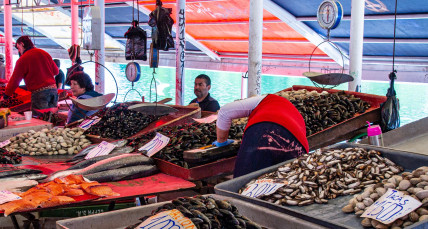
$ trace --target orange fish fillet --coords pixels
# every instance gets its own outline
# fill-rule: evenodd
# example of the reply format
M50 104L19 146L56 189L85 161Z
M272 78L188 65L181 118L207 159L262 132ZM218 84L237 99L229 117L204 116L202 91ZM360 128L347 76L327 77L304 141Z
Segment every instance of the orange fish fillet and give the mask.
M30 194L25 196L23 199L34 203L34 204L38 206L42 203L50 200L53 196L52 194L45 192L34 192Z
M101 184L95 181L93 182L87 182L80 184L82 189L86 191L86 189L92 186L94 186L101 185Z
M84 195L84 191L80 189L70 188L66 188L64 192L64 195L69 196L79 196Z
M65 184L69 185L74 184L80 184L84 182L85 182L83 176L81 175L73 175L73 174L65 177L59 178L54 179L54 182L60 184Z
M40 206L43 208L56 206L59 205L69 204L70 203L74 202L76 201L72 198L67 196L53 196L50 200L42 203L41 204Z
M5 211L4 214L6 216L10 215L12 213L20 211L25 211L37 208L37 205L32 202L31 202L27 200L21 199L19 200L18 200L10 202L0 205L0 209Z
M121 195L117 193L112 190L109 186L103 185L97 185L95 186L91 186L85 189L86 192L93 195L102 196L117 196Z
M61 184L53 183L49 184L48 186L44 187L47 191L53 195L59 195L63 193L64 191L64 190Z

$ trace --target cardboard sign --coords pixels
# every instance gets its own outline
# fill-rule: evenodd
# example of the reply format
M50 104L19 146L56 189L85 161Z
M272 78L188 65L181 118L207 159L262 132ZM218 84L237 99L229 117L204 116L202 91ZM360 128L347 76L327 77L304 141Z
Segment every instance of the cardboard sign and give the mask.
M94 125L100 121L102 119L96 116L92 119L87 119L82 122L79 126L81 128L85 130L89 129L92 125Z
M397 219L404 216L418 208L422 203L410 196L402 194L403 193L393 189L389 189L389 190L367 209L360 217L366 217L374 219L385 224L388 224L393 222Z
M102 141L98 146L94 148L87 154L85 158L86 160L94 157L106 155L110 153L116 146L116 145L109 143L105 141Z
M16 195L9 191L5 190L1 190L0 193L0 204L6 203L12 201L22 199L20 196Z
M0 143L0 148L2 148L7 145L11 143L11 142L9 139Z
M152 216L139 225L137 228L144 229L195 229L197 228L190 219L185 217L179 210L175 209L167 211L165 211Z
M245 189L241 194L249 197L253 197L255 198L264 195L269 195L274 193L278 189L286 184L287 183L275 183L274 180L270 179L262 179L256 181Z
M157 153L158 152L166 146L169 142L170 138L163 135L159 133L156 133L156 136L149 142L137 150L141 151L145 150L147 151L146 155L150 157Z

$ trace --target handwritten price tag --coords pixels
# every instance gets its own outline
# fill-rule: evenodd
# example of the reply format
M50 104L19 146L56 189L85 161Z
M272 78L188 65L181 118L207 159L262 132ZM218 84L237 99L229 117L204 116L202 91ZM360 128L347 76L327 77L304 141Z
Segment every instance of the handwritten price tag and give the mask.
M285 183L276 183L271 179L262 179L256 181L245 189L241 194L249 197L253 197L255 198L262 195L268 195L273 194L276 190L285 185Z
M11 192L6 190L2 190L1 192L0 190L0 204L6 203L12 201L21 199L22 198L17 195L16 195Z
M157 133L155 137L149 142L137 150L141 151L145 150L147 151L146 155L150 157L157 153L158 152L166 146L169 142L170 138L167 137L159 133Z
M116 146L116 145L109 143L105 141L102 141L98 146L94 148L86 155L85 159L89 159L94 157L106 155L110 153Z
M94 125L100 121L102 119L96 116L92 119L87 119L82 122L79 126L81 128L85 130L89 129L92 125Z
M374 219L383 223L388 224L393 222L397 219L408 214L422 205L422 203L410 196L402 194L403 193L393 189L390 189L374 203L368 208L366 210L360 217L366 217Z
M181 212L176 209L172 209L174 210L165 211L152 216L139 225L137 228L144 229L195 229L196 227L190 219L185 217Z
M9 139L0 143L0 148L2 148L7 145L11 143L11 142Z

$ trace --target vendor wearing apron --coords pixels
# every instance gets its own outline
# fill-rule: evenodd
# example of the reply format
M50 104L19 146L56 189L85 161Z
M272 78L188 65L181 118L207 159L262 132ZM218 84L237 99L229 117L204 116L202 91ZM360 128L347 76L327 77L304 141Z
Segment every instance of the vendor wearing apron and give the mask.
M300 113L291 102L284 98L273 94L259 96L237 101L227 104L221 108L218 114L217 125L217 140L213 144L219 147L227 145L233 142L233 140L227 139L229 134L229 129L233 119L245 117L249 117L247 125L245 129L241 145L238 154L235 166L234 177L238 177L279 163L302 155L309 152L308 142L306 136L306 128L304 120Z
M37 113L37 110L52 108L56 108L57 106L58 97L56 84L54 76L60 73L52 58L48 53L41 49L36 48L28 36L21 36L16 42L15 46L18 50L20 58L17 61L12 75L7 85L4 97L6 100L11 96L19 85L22 79L23 79L28 90L32 92L31 97L31 104L33 112Z

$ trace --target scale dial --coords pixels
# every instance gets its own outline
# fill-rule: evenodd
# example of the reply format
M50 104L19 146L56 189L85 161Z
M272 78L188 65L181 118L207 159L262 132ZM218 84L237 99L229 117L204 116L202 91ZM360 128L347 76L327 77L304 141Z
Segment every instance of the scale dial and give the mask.
M322 28L327 29L333 29L337 27L340 23L340 22L343 17L343 9L341 3L336 0L324 0L320 5L317 12L317 18L318 22Z
M141 73L140 66L138 63L134 62L131 62L127 64L125 74L126 74L126 78L131 82L137 82L140 78Z

